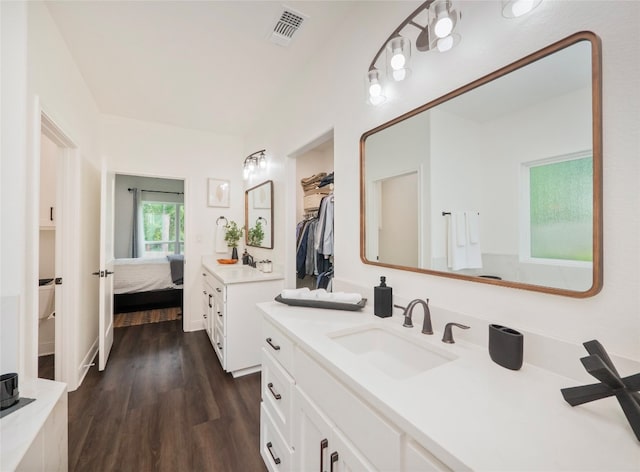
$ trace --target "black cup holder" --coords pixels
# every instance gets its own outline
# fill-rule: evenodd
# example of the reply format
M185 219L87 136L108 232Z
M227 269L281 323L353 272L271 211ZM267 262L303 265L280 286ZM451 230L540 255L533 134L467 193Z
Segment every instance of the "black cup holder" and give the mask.
M519 332L511 328L495 324L489 324L489 353L492 360L499 365L512 370L519 370L523 363L523 335Z

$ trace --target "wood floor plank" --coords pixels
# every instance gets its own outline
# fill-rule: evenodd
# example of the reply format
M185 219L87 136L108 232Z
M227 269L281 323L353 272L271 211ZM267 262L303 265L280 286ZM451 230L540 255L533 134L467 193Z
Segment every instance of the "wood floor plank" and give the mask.
M106 371L98 372L95 366L91 368L81 387L69 395L69 471L183 471L266 471L259 454L259 425L260 373L234 379L222 370L205 332L183 333L180 320L166 322L121 328L115 331L114 343Z

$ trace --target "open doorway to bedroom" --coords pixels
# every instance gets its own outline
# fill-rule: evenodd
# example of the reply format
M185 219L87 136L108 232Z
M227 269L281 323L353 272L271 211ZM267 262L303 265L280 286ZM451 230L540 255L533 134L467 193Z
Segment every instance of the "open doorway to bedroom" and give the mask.
M120 174L115 175L114 201L114 328L181 319L183 307L183 287L185 231L184 180Z

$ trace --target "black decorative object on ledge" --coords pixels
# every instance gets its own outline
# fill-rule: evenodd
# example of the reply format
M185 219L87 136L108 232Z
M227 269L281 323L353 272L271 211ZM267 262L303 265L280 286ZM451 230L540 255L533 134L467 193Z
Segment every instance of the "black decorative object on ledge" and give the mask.
M621 378L603 346L596 339L582 344L590 355L580 359L587 372L597 379L600 383L561 389L562 396L571 406L575 406L615 395L636 437L640 442L640 394L636 392L640 391L640 373Z

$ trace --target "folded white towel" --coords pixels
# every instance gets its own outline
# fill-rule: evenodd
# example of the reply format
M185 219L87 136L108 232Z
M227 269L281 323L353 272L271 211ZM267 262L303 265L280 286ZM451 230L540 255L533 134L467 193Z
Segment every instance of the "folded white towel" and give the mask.
M335 292L330 294L332 300L337 302L344 303L348 303L355 304L359 303L362 299L361 295L357 293Z
M469 241L472 244L479 244L479 216L477 211L473 211L471 212L466 212L467 226L468 227Z
M225 233L226 235L225 225L220 224L216 225L215 243L216 253L228 253L228 248L227 244L225 240Z
M466 236L465 213L463 212L452 212L452 220L456 223L451 227L454 232L456 239L457 246L461 247L467 244Z
M283 289L281 292L281 297L285 299L296 299L303 298L303 294L304 296L310 292L309 288L305 287L304 288L298 289Z

